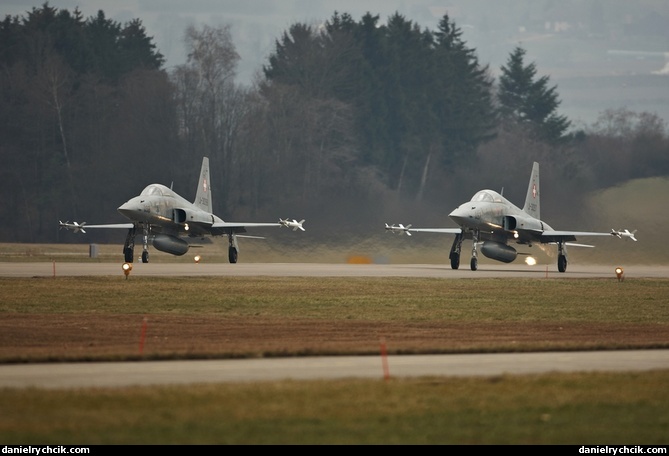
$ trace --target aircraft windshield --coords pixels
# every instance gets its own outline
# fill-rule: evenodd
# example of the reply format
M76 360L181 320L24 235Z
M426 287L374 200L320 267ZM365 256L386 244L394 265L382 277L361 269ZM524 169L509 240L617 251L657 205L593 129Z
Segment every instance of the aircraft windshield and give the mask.
M163 194L162 190L159 186L153 185L149 185L142 191L141 195L146 196L163 196Z
M501 198L495 193L487 190L481 190L474 195L471 200L473 202L502 202Z

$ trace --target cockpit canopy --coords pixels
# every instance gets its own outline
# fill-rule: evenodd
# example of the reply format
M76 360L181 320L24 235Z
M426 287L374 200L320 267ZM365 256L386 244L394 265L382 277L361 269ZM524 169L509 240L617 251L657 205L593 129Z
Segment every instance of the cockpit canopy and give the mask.
M159 184L150 184L141 192L140 196L172 196L172 191L168 188L163 185Z
M472 202L493 202L500 203L504 201L501 196L496 192L489 190L481 190L474 195L471 199Z

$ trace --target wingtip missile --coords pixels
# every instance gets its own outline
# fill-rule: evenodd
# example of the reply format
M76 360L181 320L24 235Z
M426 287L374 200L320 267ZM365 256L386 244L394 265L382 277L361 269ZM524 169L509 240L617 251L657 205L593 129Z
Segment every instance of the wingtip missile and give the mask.
M305 218L298 222L296 219L289 220L287 217L287 219L283 219L279 218L279 223L283 226L290 228L293 228L293 232L299 229L302 231L306 231L303 225Z
M612 229L611 234L619 238L627 238L631 239L636 242L637 240L635 236L636 231L638 230L635 230L631 232L627 229L622 230L618 230Z
M76 233L80 232L85 233L84 226L87 222L83 222L80 224L76 222L77 221L71 223L68 221L65 222L59 221L59 227L74 231Z
M403 224L393 225L388 225L386 222L385 227L385 229L393 233L406 234L407 236L411 236L410 230L411 224L407 225L406 228Z
M626 228L622 234L623 236L631 239L636 242L637 240L635 236L635 234L637 230L634 230L631 232L628 230Z

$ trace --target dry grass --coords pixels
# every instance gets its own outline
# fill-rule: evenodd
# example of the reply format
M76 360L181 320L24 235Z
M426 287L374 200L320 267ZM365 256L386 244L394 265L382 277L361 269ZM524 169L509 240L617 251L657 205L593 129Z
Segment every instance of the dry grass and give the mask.
M669 372L662 371L622 373L566 373L486 378L430 378L379 380L300 381L137 387L116 389L102 388L67 390L20 389L0 391L0 438L8 445L68 444L73 445L161 444L276 445L352 444L363 445L527 444L570 445L666 445L669 396L666 386Z
M636 279L619 283L613 280L550 279L539 282L528 279L333 278L247 277L215 279L207 277L172 278L136 277L130 282L118 277L0 278L0 361L91 360L251 357L359 354L378 354L380 338L386 339L389 353L436 353L669 347L669 279Z

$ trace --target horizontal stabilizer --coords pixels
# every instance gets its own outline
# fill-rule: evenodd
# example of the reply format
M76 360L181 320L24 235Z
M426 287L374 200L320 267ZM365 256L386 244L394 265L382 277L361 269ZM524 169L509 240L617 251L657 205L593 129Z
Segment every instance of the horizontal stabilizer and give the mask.
M568 242L564 244L568 246L579 247L590 248L594 248L594 245L575 243Z

